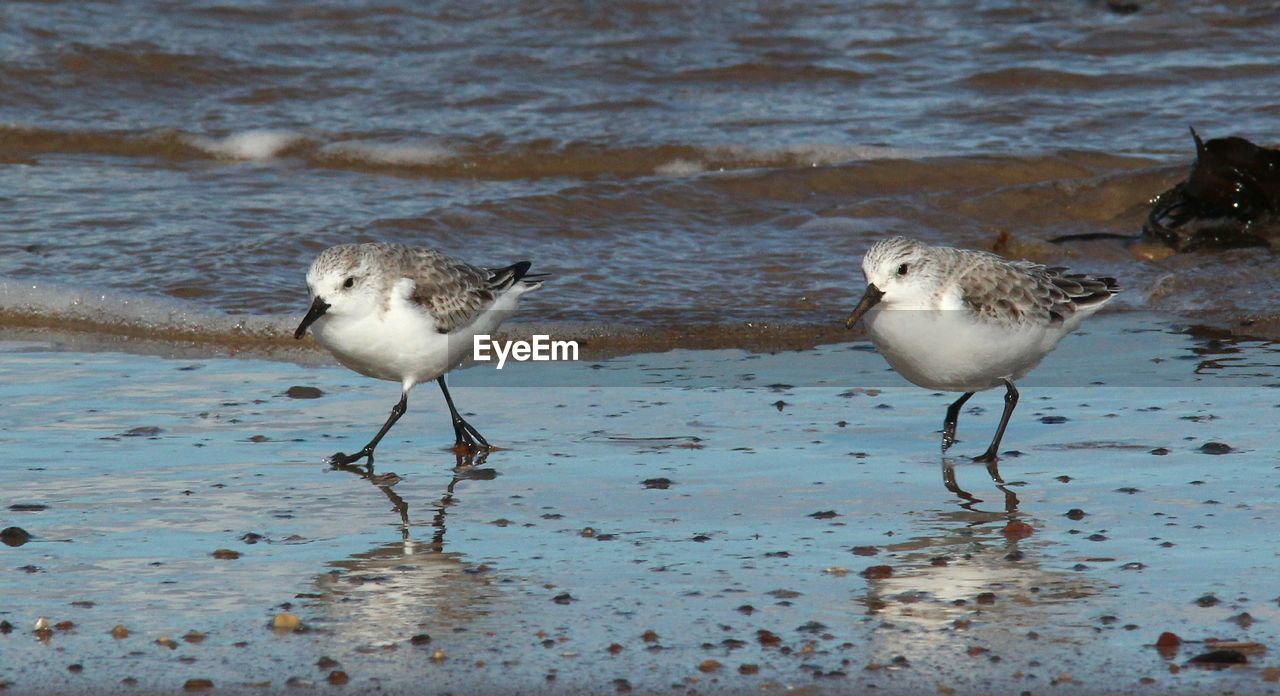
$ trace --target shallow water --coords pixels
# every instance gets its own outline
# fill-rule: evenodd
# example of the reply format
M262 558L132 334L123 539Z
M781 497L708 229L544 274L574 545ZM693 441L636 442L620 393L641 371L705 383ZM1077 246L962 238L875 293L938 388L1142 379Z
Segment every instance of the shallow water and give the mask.
M35 537L23 546L0 547L1 615L15 630L0 636L0 678L13 693L109 688L132 676L144 690L176 690L188 679L209 678L219 690L324 682L335 668L350 675L350 688L498 693L621 689L717 692L797 687L835 693L854 688L971 693L1055 689L1070 693L1265 690L1280 621L1274 580L1280 548L1269 524L1280 505L1274 478L1278 355L1273 343L1224 341L1123 314L1096 319L1088 336L1071 336L1028 381L1006 439L1000 487L962 456L981 451L998 415L999 396L980 393L962 416L953 459L938 459L938 427L948 399L889 378L880 357L854 343L763 356L739 351L684 351L551 366L556 380L534 379L538 366L464 370L452 379L458 404L501 450L456 471L444 408L430 388L415 390L408 414L379 449L374 473L402 477L390 489L321 463L322 456L361 445L390 408L396 389L337 369L242 359L170 360L115 353L55 352L37 343L6 344L0 356L0 444L11 460L0 472L0 526L20 526ZM1151 646L1164 630L1190 641L1237 638L1262 644L1246 665L1216 672L1185 665L1203 642L1164 657ZM286 607L300 617L307 631L277 635L267 624ZM76 624L41 641L29 630L38 616ZM317 387L319 399L287 398L290 386ZM956 491L944 487L943 462L954 463ZM892 567L888 578L859 575L874 564ZM1211 441L1230 446L1225 455L1202 452ZM1031 525L1028 537L1006 527L1012 520ZM122 640L107 634L118 623L133 631ZM239 559L214 559L217 548L239 551ZM153 644L163 634L177 641L174 650Z
M300 8L239 0L191 5L152 0L134 3L12 2L0 9L0 197L7 214L0 235L0 329L30 323L201 343L214 355L230 330L249 324L246 341L274 345L306 304L302 275L319 248L344 241L381 240L431 245L477 263L506 264L525 258L557 278L525 304L525 321L587 321L597 334L664 325L727 332L748 322L826 324L857 298L857 258L874 239L895 232L1117 275L1129 290L1122 302L1141 309L1219 311L1224 321L1275 313L1277 261L1270 251L1139 262L1117 243L1051 247L1042 240L1067 233L1137 234L1149 200L1183 176L1193 153L1187 125L1210 137L1234 134L1273 144L1278 71L1273 37L1280 14L1265 1L1198 7L1151 0L1124 14L1101 2L874 3L849 8L813 3L746 3L730 9L663 1L586 6L574 2L309 4ZM636 343L630 350L660 350L673 342Z

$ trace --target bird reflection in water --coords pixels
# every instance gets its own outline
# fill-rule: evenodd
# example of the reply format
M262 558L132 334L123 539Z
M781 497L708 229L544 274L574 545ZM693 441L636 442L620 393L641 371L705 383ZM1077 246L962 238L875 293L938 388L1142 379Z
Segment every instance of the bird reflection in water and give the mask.
M943 482L946 489L962 499L961 507L971 511L977 511L975 507L978 503L983 503L982 499L959 487L956 478L954 458L942 457L942 472ZM1003 493L1004 499L1004 511L1013 520L1012 515L1017 512L1019 500L1014 492L1010 489L1001 476L996 461L992 461L986 464L987 471L997 489Z
M496 470L482 467L488 457L489 451L455 451L455 465L452 478L434 509L431 525L433 529L431 548L436 551L442 550L446 528L445 523L446 512L454 503L454 489L458 482L464 480L493 480L496 476ZM362 465L333 463L333 468L353 474L370 483L384 494L399 516L402 539L409 542L411 524L409 516L409 504L392 488L403 479L394 472L376 473L371 463Z
M397 515L401 538L328 563L328 570L316 576L316 592L299 596L313 600L310 622L340 634L354 646L383 645L389 638L414 636L429 627L432 633L467 626L488 613L494 602L500 602L500 594L491 585L490 566L470 562L462 551L445 550L446 514L457 502L454 487L463 480L491 480L497 475L493 468L483 468L488 452L456 453L456 464L452 478L438 500L431 508L430 541L413 538L409 502L393 489L402 478L393 472L376 473L369 465L333 465L371 484L384 494Z

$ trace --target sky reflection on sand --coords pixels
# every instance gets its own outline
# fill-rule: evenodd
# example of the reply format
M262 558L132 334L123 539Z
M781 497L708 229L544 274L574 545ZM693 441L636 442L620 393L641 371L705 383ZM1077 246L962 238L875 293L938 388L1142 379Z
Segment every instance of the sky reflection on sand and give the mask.
M1053 373L1026 387L1007 436L1001 488L965 458L983 447L998 413L999 395L979 394L962 415L953 471L960 495L944 487L937 433L950 396L857 379L887 380L879 356L844 345L776 355L684 351L552 368L573 377L571 386L497 389L534 380L518 372L464 371L454 381L458 404L504 448L454 477L447 417L432 393L414 393L407 416L383 444L375 472L404 506L364 475L326 468L321 458L368 436L395 397L395 386L357 378L344 370L245 360L170 361L133 355L48 352L10 343L0 355L0 444L9 457L0 475L5 526L21 526L35 537L25 545L0 549L0 575L9 591L0 616L16 628L0 638L0 677L19 693L115 684L131 675L147 688L177 689L187 678L211 678L219 688L326 678L318 658L332 657L359 687L429 684L438 690L613 689L615 678L652 691L678 683L713 692L780 684L961 691L1038 688L1067 673L1077 689L1140 687L1139 677L1155 679L1152 689L1257 689L1268 655L1231 671L1174 673L1150 645L1166 629L1187 639L1242 638L1276 646L1275 576L1280 547L1270 529L1280 503L1275 475L1276 351L1264 343L1227 344L1159 328L1135 335L1131 318L1101 317L1086 340L1069 340L1041 368ZM77 624L40 644L28 631L38 615ZM285 606L310 630L279 636L265 626ZM162 650L151 641L193 630L206 634L204 641ZM294 384L320 387L318 399L285 398ZM1030 536L1006 535L1010 520L1031 525ZM119 642L106 634L118 623L135 632ZM1204 647L1188 644L1172 661L1179 665ZM1201 451L1209 441L1231 446L1221 457ZM886 577L860 575L873 564L892 567ZM212 558L220 547L242 553L236 561ZM1221 601L1210 608L1194 602L1208 593ZM759 675L738 674L742 664L759 665ZM9 505L47 504L35 513ZM707 658L724 666L700 672Z

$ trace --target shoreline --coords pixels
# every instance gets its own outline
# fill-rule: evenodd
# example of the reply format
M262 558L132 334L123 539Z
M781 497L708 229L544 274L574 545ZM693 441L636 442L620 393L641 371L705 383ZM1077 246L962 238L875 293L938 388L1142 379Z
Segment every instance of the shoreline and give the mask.
M762 323L640 326L622 330L578 322L540 323L513 322L500 328L495 340L519 339L535 333L548 335L557 340L573 340L579 342L580 360L596 360L677 350L709 350L740 349L750 353L774 353L800 350L867 339L861 327L845 331L836 312L830 324L806 323ZM204 332L178 332L172 337L152 338L144 327L88 322L54 322L42 317L28 317L21 322L0 313L0 341L45 343L53 350L92 352L119 352L160 357L195 359L232 357L289 362L301 365L332 365L334 360L309 337L298 342L284 330L275 335L230 332L213 336ZM1145 318L1159 316L1166 323L1225 339L1280 341L1280 313L1236 312L1170 312L1109 307L1099 315L1135 314Z

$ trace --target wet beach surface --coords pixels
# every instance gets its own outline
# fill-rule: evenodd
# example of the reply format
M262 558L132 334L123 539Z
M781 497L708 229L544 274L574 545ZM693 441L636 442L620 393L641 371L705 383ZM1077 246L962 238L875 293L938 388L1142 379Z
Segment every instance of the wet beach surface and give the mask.
M24 529L30 541L0 547L0 678L9 693L200 689L278 691L298 686L462 693L844 691L869 688L915 693L1204 691L1277 691L1280 546L1272 525L1280 506L1274 428L1280 402L1280 354L1274 344L1209 337L1150 315L1114 313L1095 318L1024 381L1001 464L1003 487L963 456L984 449L999 413L999 395L979 394L962 415L953 454L955 491L945 487L937 434L950 396L905 386L863 342L793 352L679 351L590 362L468 369L453 376L455 399L490 440L508 448L467 464L443 448L451 438L443 404L430 384L414 391L408 414L380 447L373 472L331 469L322 457L361 446L384 418L397 390L334 367L239 359L176 360L108 352L65 352L37 342L5 342L0 353L0 442L9 459L0 473L0 526ZM1233 640L1246 663L1218 670L1189 663L1215 648L1207 639ZM1187 642L1163 653L1153 645L1166 630ZM300 631L271 629L279 613L298 616ZM51 630L32 632L40 616Z

